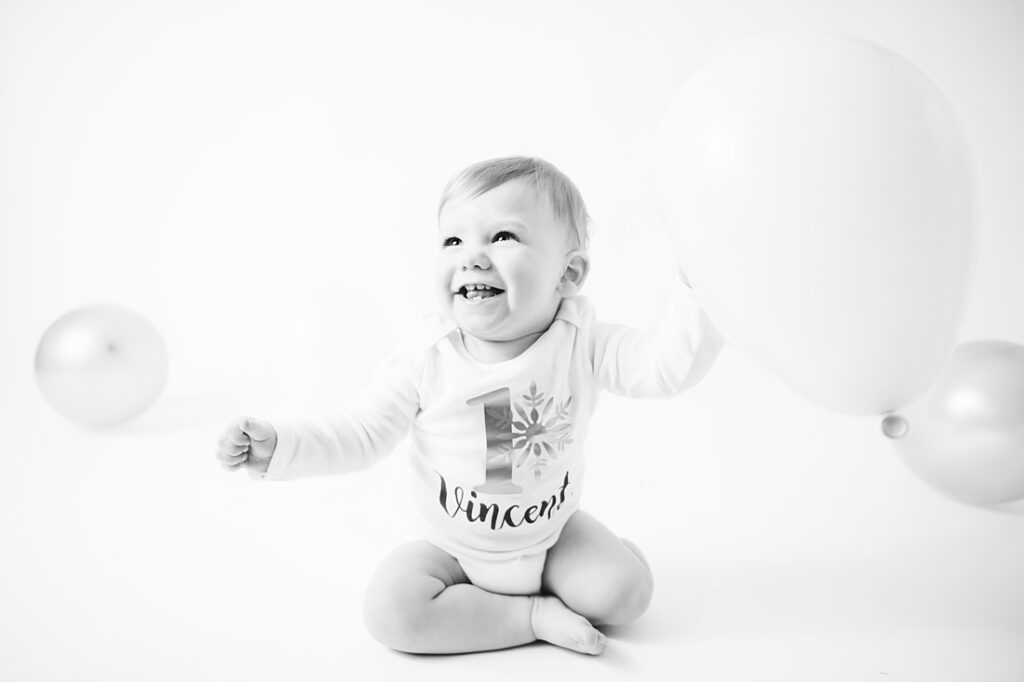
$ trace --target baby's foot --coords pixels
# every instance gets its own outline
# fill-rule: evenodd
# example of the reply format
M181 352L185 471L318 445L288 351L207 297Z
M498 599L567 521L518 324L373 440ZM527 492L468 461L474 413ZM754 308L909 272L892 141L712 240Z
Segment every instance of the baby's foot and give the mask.
M534 634L538 639L582 653L593 655L602 653L606 644L606 637L592 626L588 620L572 611L557 598L550 596L534 596L532 600L531 624Z

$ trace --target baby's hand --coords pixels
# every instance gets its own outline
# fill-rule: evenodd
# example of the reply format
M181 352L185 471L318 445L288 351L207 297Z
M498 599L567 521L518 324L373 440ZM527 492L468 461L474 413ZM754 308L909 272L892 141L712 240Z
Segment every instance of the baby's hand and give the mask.
M216 458L226 470L248 469L251 473L266 473L277 443L277 433L273 426L267 421L244 417L236 420L225 429L217 445Z

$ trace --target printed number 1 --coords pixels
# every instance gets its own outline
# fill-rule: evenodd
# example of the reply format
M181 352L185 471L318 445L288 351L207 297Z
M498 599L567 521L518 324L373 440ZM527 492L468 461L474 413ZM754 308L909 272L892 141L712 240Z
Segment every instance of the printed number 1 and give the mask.
M482 405L486 438L485 466L486 470L484 483L473 488L475 492L498 494L509 494L522 492L522 488L512 482L512 463L510 454L512 438L512 411L509 388L500 388L467 400L467 406Z

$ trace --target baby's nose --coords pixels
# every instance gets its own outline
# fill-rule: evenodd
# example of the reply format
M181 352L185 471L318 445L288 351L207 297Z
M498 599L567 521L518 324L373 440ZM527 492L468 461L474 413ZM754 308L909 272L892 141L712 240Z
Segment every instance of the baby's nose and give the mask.
M478 250L467 254L463 262L462 267L463 270L479 269L489 269L491 266L491 262L483 250Z

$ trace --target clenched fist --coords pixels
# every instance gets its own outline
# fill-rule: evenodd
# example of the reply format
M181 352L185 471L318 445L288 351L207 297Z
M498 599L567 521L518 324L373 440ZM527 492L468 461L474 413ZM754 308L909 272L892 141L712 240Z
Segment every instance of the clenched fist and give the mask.
M272 424L266 421L247 417L243 417L236 420L225 429L217 445L216 457L223 467L228 470L247 469L254 474L261 474L267 471L277 443L277 434Z

